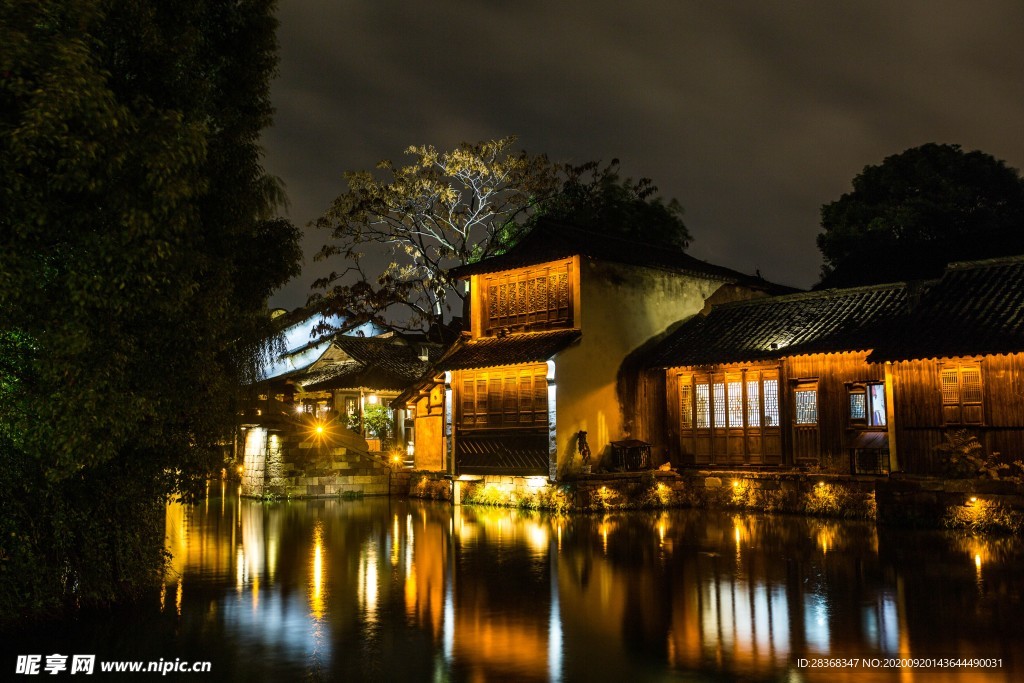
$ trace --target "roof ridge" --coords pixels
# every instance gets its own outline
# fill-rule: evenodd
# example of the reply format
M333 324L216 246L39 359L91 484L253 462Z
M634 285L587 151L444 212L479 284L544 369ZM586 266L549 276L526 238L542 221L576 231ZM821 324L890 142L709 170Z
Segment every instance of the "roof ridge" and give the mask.
M959 261L949 262L946 266L946 271L959 270L978 269L997 266L1024 263L1024 254L1020 255L1013 255L966 261Z
M797 301L827 297L833 298L874 291L882 291L886 290L897 291L907 288L907 282L897 282L846 288L836 288L795 293L791 294L761 297L713 305L713 310L717 310L749 306L766 305L770 303L787 303L791 301Z

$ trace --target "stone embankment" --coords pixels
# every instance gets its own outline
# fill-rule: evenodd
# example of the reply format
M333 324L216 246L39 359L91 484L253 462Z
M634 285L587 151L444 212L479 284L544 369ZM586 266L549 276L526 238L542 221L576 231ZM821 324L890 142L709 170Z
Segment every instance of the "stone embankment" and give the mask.
M341 433L311 436L299 433L268 432L261 428L251 428L246 435L244 461L241 479L243 496L265 498L306 498L390 495L392 469L378 457L371 454L364 439L356 434L345 430Z

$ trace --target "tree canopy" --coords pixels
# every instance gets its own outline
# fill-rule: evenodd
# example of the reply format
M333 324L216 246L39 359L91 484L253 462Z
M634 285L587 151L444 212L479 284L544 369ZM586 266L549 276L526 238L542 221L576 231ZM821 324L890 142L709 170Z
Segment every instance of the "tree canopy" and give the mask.
M440 152L432 146L408 147L411 163L402 167L382 160L377 171L346 172L347 188L315 224L330 232L332 241L323 247L316 258L340 262L342 267L315 282L313 301L351 321L369 320L394 329L435 329L462 314L464 293L458 290L446 272L451 268L499 254L511 247L543 217L599 231L609 231L677 248L686 248L691 238L681 219L682 207L674 200L664 203L650 179L621 178L618 159L604 166L597 162L574 165L553 163L545 156L512 151L514 136L474 144L464 143L452 151Z
M606 165L593 161L578 165L568 165L561 167L564 178L560 190L542 205L536 215L600 232L607 232L649 243L686 250L692 238L682 219L683 208L675 198L665 202L658 194L658 189L650 178L642 177L637 180L621 176L619 159L614 159Z
M947 262L1024 253L1024 181L1016 170L982 151L963 152L958 145L928 143L885 158L880 165L868 166L853 179L853 190L821 208L822 232L816 240L824 258L822 286L847 286L939 276Z
M265 297L298 271L300 231L272 214L283 193L261 167L260 132L270 122L269 81L277 61L271 0L219 3L203 1L93 0L72 3L11 0L0 7L0 242L0 486L7 493L0 502L0 554L11 562L0 583L0 612L8 608L12 576L36 583L18 587L18 608L47 604L76 583L81 601L108 599L160 567L162 526L152 527L166 497L213 464L233 424L233 400L240 380L256 371L259 341L270 328Z

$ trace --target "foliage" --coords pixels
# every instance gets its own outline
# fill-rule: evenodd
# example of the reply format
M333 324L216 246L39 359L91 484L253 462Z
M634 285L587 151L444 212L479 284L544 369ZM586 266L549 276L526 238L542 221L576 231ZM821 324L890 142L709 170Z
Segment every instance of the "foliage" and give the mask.
M681 218L682 208L676 200L663 202L650 178L634 180L620 176L618 159L602 167L597 161L574 166L549 162L546 156L512 152L514 136L474 144L464 143L454 150L441 152L431 146L410 147L405 151L413 163L400 167L387 160L378 163L378 174L367 171L345 173L348 188L316 222L317 227L330 231L332 241L321 249L316 258L340 261L345 266L314 282L311 302L322 303L346 320L372 320L380 326L397 330L435 330L463 313L464 295L446 271L508 250L543 218L675 248L686 248L691 238Z
M219 467L220 447L232 427L236 387L258 371L261 340L271 328L264 301L271 291L298 272L299 232L288 222L270 215L282 192L260 165L259 132L270 122L269 81L277 58L271 0L231 3L107 0L59 3L11 0L0 7L0 254L0 484L0 553L6 567L36 567L35 572L5 571L1 607L54 607L66 598L99 603L133 591L149 579L162 548L162 530L153 528L167 494L183 490L211 466Z
M371 437L383 440L391 438L393 419L390 411L385 406L378 404L369 404L364 407L363 416L363 424L367 432Z
M959 430L944 434L944 442L938 445L935 450L944 456L945 473L954 478L975 478L1021 482L1024 471L1024 464L1019 460L1013 462L1012 466L1002 461L1000 454L996 452L986 454L979 440L967 430Z
M610 233L647 243L682 249L687 248L692 238L682 219L683 208L675 198L665 202L658 194L658 189L650 178L635 180L621 177L619 159L614 159L604 167L594 161L575 166L568 165L561 168L565 178L559 192L546 201L536 216L580 226L597 232Z
M956 529L963 529L976 533L991 533L996 532L1018 534L1024 527L1024 516L1020 512L998 502L976 499L965 504L951 507L944 520L945 527Z
M822 233L816 240L824 258L822 287L847 286L938 276L947 262L1024 253L1024 181L1016 170L982 151L963 152L958 145L929 143L886 158L880 165L866 167L853 180L853 190L821 208Z
M427 476L420 476L418 480L410 488L410 497L438 500L451 500L452 481L443 479L433 479Z
M316 259L339 257L345 267L314 283L334 309L342 313L346 320L373 320L381 325L413 330L447 322L454 315L462 315L462 293L454 289L446 270L490 255L501 246L505 226L530 212L535 203L556 190L555 168L545 157L512 152L513 137L473 144L464 143L454 150L441 152L431 146L412 146L404 150L413 162L401 167L385 159L377 165L384 178L367 171L346 172L347 191L336 198L327 212L315 224L330 231L333 241L322 248ZM369 274L366 257L379 257L382 249L388 261L379 274ZM453 294L459 301L453 310L447 299Z

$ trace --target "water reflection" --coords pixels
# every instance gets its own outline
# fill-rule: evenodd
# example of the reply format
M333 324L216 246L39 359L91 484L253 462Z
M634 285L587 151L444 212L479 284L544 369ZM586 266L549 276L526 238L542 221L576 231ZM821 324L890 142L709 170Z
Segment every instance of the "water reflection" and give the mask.
M167 506L167 550L173 554L162 593L152 604L162 635L153 643L152 631L138 634L154 657L210 659L221 678L275 680L350 678L354 680L663 680L666 676L695 673L699 678L789 680L987 680L976 669L941 672L809 670L796 667L799 657L998 657L1004 661L994 680L1011 680L1022 674L1024 553L1018 540L887 530L849 522L683 511L554 518L538 513L381 499L266 503L241 499L221 482L212 483L209 498L193 506Z

